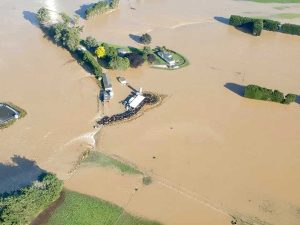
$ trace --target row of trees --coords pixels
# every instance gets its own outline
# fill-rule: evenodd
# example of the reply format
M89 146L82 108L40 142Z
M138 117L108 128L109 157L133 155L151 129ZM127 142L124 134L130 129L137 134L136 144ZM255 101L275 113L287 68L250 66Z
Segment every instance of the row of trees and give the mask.
M113 9L119 6L120 0L111 0L111 4L109 5L108 1L101 1L97 3L96 3L91 7L87 9L86 9L85 13L86 19L89 19L94 17L98 15L100 15L108 11L109 10Z
M248 25L252 26L253 30L253 35L258 36L260 35L264 27L266 30L278 32L279 30L283 33L285 33L295 35L300 35L300 25L290 24L283 24L283 25L278 21L269 20L265 19L260 19L244 17L239 16L235 15L232 15L229 20L229 24L233 26L239 26ZM282 28L280 30L280 28L280 24Z
M289 104L295 101L296 99L296 95L294 94L288 94L285 96L284 97L283 93L277 90L274 91L270 89L265 88L255 85L248 85L245 90L244 97L248 98L261 100L270 101L276 102L284 104Z
M44 174L40 176L39 180L35 182L31 185L18 191L13 192L4 196L0 197L0 224L4 225L8 225L17 224L22 225L29 224L39 213L47 208L51 203L59 198L61 191L63 187L63 181L58 180L54 174L48 173L50 174Z
M249 25L252 27L253 31L253 35L258 36L260 36L263 29L264 27L266 30L273 31L277 31L279 30L280 22L271 20L262 19L243 17L235 15L233 15L230 17L229 24L233 26L238 26Z
M37 20L39 21L41 25L49 31L49 35L53 38L55 42L60 43L61 45L65 47L69 50L73 52L77 49L78 49L80 42L80 35L83 31L83 26L74 26L78 23L79 15L75 14L73 19L71 19L68 15L64 13L60 13L59 15L61 16L62 22L60 22L53 24L50 21L51 19L49 10L43 7L44 8L39 9L36 15Z

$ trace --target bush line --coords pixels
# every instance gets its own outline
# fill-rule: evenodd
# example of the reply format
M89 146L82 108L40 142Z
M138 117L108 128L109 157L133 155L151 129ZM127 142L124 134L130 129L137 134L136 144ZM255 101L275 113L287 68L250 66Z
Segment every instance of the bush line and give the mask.
M288 94L285 96L284 97L283 93L277 90L273 91L273 90L262 87L255 85L247 85L244 93L244 97L254 99L269 101L285 104L289 104L288 105L296 100L296 95L294 94Z

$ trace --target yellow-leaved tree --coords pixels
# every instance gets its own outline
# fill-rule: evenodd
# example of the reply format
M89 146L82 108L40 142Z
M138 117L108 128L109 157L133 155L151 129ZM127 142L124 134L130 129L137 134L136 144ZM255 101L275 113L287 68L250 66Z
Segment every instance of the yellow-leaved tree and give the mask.
M95 50L95 54L96 54L98 58L104 57L106 55L105 50L106 49L102 46L100 46Z

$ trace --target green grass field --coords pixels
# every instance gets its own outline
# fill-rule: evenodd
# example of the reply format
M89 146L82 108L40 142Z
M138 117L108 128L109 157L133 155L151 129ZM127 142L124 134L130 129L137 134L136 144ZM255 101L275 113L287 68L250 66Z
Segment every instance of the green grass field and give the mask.
M277 18L292 19L296 18L300 18L300 14L285 13L281 13L283 14L279 14L273 15Z
M17 106L10 102L4 102L20 112L19 117L20 118L16 119L14 118L2 124L0 124L0 130L7 128L12 125L18 120L26 116L27 114L27 112L23 109Z
M245 1L249 1L261 3L300 3L300 0L243 0Z
M289 8L288 6L280 6L278 7L273 7L275 8L273 9L282 10Z
M67 225L128 225L161 225L161 223L156 222L147 220L137 217L135 217L125 212L119 207L108 202L101 200L97 198L66 190L64 203L58 208L56 210L48 221L47 225L56 225L60 224Z
M104 155L99 152L95 151L91 151L87 157L85 158L81 164L81 166L93 166L110 167L119 169L122 173L133 174L142 174L141 172L131 167L116 160Z

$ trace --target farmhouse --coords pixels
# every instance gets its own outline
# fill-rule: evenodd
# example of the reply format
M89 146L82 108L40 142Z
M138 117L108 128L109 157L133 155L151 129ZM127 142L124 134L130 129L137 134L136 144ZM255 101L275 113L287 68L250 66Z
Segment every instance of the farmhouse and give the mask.
M173 58L171 54L165 51L162 51L158 52L158 55L164 60L169 63L170 67L171 66L175 65L176 62Z

